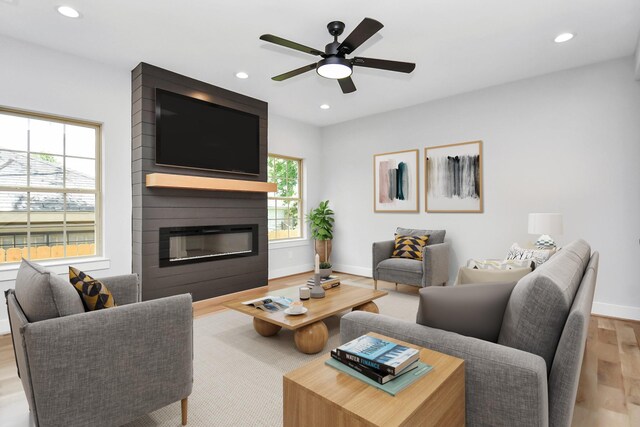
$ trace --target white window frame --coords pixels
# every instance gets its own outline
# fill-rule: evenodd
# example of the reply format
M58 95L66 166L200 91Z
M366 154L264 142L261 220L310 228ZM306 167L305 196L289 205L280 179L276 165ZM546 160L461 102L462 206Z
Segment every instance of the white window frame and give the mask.
M303 159L301 158L290 156L273 153L268 153L268 158L277 158L287 160L292 160L298 162L299 166L298 171L298 197L273 197L268 195L268 200L289 200L298 201L299 205L298 209L300 230L300 237L290 237L275 239L268 238L269 244L275 244L284 247L283 243L300 241L305 239L304 206L303 183ZM269 226L267 218L267 228Z
M103 240L102 235L102 178L101 169L102 127L101 123L23 110L0 106L0 114L7 115L12 115L29 119L44 120L57 123L94 128L96 137L95 144L95 171L95 189L79 188L64 188L66 182L63 178L63 187L30 187L29 182L30 172L29 165L31 154L50 154L48 153L30 152L30 137L28 137L27 154L27 186L0 186L0 191L24 192L28 194L32 192L41 193L61 193L65 195L63 218L63 242L65 250L65 256L61 258L44 258L37 261L46 264L60 262L67 260L77 260L102 257ZM66 257L67 237L67 229L66 220L67 216L66 203L66 197L68 193L94 194L95 198L94 226L95 254ZM31 258L31 226L30 219L31 215L30 202L30 197L27 197L27 253ZM66 157L85 159L85 157L77 156L67 156L63 148L63 174L66 174ZM11 266L17 264L16 262L1 262L0 266ZM66 132L63 137L63 145L66 137ZM14 151L24 153L20 149Z

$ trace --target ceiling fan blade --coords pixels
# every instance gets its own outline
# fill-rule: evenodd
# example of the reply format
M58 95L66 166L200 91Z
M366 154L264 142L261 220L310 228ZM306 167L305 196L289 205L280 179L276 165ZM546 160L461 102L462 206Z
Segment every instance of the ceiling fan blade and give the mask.
M362 22L357 26L341 44L338 48L338 51L347 54L351 53L381 29L383 28L383 24L371 18L364 18Z
M350 76L342 79L338 79L338 82L341 88L343 93L346 94L351 93L356 91L356 88L354 83Z
M298 75L315 69L316 67L316 63L313 63L288 72L283 74L272 77L272 80L278 81L282 81Z
M411 73L415 69L416 63L411 63L387 60L359 57L354 57L351 61L352 65L356 66L379 69L398 72L407 73Z
M319 56L323 56L324 52L301 44L288 40L269 34L265 34L259 37L262 40L272 43L285 47L296 50L313 55Z

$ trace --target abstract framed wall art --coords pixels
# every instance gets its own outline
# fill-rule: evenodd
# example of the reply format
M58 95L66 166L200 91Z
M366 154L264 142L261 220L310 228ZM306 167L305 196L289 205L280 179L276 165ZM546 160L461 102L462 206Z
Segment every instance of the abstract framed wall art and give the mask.
M374 212L419 212L418 195L418 175L419 149L400 151L374 155Z
M462 143L430 147L425 148L425 212L458 212L479 213L483 212L482 163L482 140Z

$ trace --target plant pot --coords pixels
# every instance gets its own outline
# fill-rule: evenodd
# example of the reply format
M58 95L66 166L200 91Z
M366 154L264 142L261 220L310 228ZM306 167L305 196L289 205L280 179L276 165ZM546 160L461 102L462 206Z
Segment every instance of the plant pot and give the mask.
M321 278L325 278L331 275L332 273L332 268L328 268L324 269L320 269L319 272Z
M320 262L329 262L332 246L332 240L315 240L315 250L318 255L319 253ZM324 250L326 245L326 251Z

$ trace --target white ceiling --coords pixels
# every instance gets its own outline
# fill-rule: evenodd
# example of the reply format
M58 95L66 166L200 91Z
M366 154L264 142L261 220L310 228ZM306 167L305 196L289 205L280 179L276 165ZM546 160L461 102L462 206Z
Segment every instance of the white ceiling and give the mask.
M326 0L319 2L296 0L107 0L0 0L0 34L103 62L128 71L143 61L241 93L267 101L271 112L319 126L327 125L524 78L633 54L640 29L640 0L417 0L393 1L375 0ZM345 37L365 16L377 19L386 26L354 53L359 56L414 62L418 65L411 75L356 67L353 77L358 92L343 95L337 83L310 72L283 82L273 82L270 77L316 61L316 57L259 41L260 34L270 33L322 50L331 40L325 25L335 19L346 23ZM60 4L72 5L82 13L82 18L74 20L60 16L55 9ZM552 38L566 30L578 34L571 42L555 44ZM245 71L251 76L246 81L235 78L236 71ZM329 110L318 109L323 102L331 105Z

